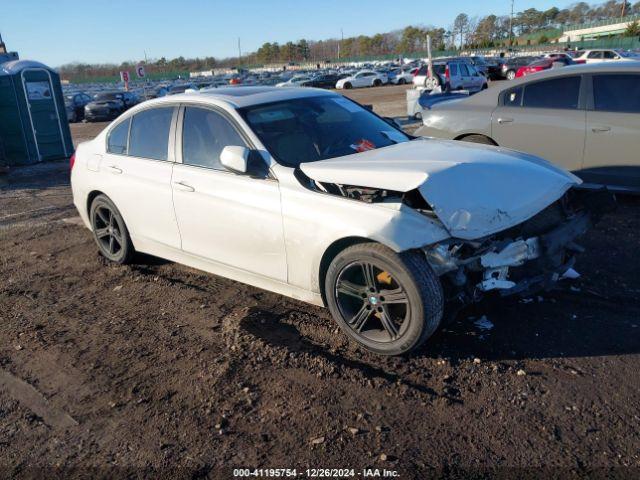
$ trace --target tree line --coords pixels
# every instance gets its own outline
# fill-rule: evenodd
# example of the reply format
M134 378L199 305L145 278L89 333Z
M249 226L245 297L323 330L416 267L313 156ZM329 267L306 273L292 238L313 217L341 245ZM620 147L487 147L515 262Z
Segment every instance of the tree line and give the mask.
M627 1L609 0L601 4L591 5L585 2L578 2L565 9L554 7L543 11L531 8L516 13L512 16L491 14L479 18L460 13L448 28L429 26L408 26L403 29L369 36L364 35L315 41L303 39L284 43L266 42L257 51L238 57L219 59L212 57L186 59L182 56L168 60L164 57L147 63L147 71L159 74L166 72L199 71L216 68L299 62L322 62L326 60L340 58L344 59L380 55L421 53L426 50L427 36L431 37L432 47L435 51L467 48L507 46L517 41L518 37L529 36L535 37L534 43L545 43L552 39L553 31L572 24L579 24L640 13L640 0L633 4ZM133 70L136 62L124 62L120 65L104 64L100 65L81 63L68 64L59 68L63 78L87 78L117 75L120 70ZM631 27L630 34L634 34L635 30Z

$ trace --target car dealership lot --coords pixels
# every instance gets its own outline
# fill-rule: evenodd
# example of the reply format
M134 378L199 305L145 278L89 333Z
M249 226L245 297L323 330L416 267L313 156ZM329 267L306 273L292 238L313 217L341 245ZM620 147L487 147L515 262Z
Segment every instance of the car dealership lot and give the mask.
M428 467L445 470L543 466L585 471L628 466L640 467L640 402L636 395L640 358L640 285L637 256L640 201L628 197L585 238L586 253L577 262L583 277L563 291L519 301L484 302L435 335L418 353L406 358L379 358L353 346L338 329L327 311L185 267L144 256L131 267L108 265L100 258L89 232L77 224L68 184L67 165L54 163L17 170L0 182L0 315L2 342L0 381L0 453L13 474L44 465L142 468L185 467L175 475L189 477L210 472L213 479L221 466L306 468L375 466L398 470L404 478L423 478ZM348 91L348 95L385 116L401 116L405 110L404 86ZM106 124L72 124L75 140L93 138Z

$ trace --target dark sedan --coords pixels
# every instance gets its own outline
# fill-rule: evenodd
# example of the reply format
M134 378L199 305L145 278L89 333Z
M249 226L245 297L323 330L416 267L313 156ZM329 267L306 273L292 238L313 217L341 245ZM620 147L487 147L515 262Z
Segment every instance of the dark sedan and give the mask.
M87 121L105 121L114 119L123 112L137 103L136 96L130 92L113 91L111 92L103 92L95 95L93 100L85 106L84 116Z
M91 97L85 93L79 92L81 93L69 94L65 94L65 105L67 112L68 122L76 122L82 120L84 117L85 106L91 101Z
M331 89L335 88L337 81L345 77L345 75L331 74L323 74L325 75L320 75L302 83L301 86L310 87L320 88Z
M539 59L541 57L529 56L522 56L520 57L515 57L507 59L503 65L501 71L502 77L507 79L512 80L516 77L517 72L521 67L526 66Z

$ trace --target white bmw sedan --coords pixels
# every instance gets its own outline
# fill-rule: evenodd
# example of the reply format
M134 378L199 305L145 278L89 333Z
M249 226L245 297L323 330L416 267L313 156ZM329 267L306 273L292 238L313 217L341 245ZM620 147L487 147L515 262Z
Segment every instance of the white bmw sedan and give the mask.
M344 332L370 350L382 354L400 354L417 347L437 330L446 305L469 303L489 294L526 294L552 285L573 263L573 253L580 249L573 241L587 229L591 216L581 205L578 178L535 157L493 147L413 138L358 104L338 94L314 89L253 87L228 88L151 100L124 113L91 142L80 144L73 159L71 179L75 205L104 257L119 264L133 261L135 252L147 253L328 308Z

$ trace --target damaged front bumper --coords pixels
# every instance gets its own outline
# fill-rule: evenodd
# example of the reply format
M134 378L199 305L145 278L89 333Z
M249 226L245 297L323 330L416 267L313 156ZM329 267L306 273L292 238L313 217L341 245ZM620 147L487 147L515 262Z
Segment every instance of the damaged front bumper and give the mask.
M482 242L458 242L453 240L423 249L431 266L438 275L446 279L458 298L465 297L465 303L479 300L485 292L496 291L502 296L515 295L528 295L541 290L551 289L566 271L574 266L574 254L584 251L574 240L583 235L592 225L591 213L583 211L542 234L526 238L513 239L503 238L490 239Z

